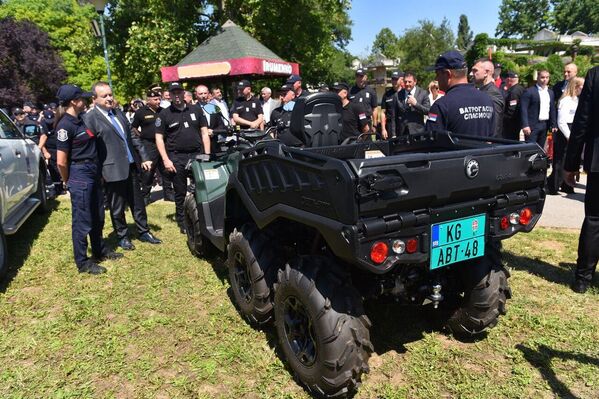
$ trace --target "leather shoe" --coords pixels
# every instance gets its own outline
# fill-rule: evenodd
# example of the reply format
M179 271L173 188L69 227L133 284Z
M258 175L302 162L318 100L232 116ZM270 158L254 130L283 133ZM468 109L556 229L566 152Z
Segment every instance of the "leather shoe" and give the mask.
M134 250L135 248L131 241L128 237L124 237L126 238L123 238L119 241L118 246L125 250Z
M95 262L101 262L107 260L115 260L123 258L125 256L121 253L119 253L114 251L110 251L106 250L108 251L103 252L101 256L99 257L94 257L91 259Z
M139 240L143 242L145 242L153 244L158 244L162 243L162 241L154 236L149 232L147 232L140 235Z
M589 286L589 282L582 280L578 279L577 278L571 286L571 288L574 292L583 294L587 291Z
M187 234L187 231L185 227L183 226L179 226L180 230L180 233L183 234Z
M574 194L574 188L565 184L561 186L559 191L560 191L567 194Z
M90 260L88 260L80 266L78 268L79 272L82 273L87 273L95 275L105 273L106 269Z

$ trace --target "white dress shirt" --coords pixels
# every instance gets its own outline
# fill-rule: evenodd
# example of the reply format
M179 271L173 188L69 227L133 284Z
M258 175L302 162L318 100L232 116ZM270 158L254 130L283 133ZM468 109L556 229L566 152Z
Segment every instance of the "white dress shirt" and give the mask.
M557 121L559 129L566 138L569 139L570 133L570 129L568 125L569 124L573 123L574 118L578 104L578 97L571 97L567 96L559 100L558 106L557 117Z
M550 108L550 97L548 87L542 88L537 84L536 86L538 90L540 98L539 121L545 121L549 120Z

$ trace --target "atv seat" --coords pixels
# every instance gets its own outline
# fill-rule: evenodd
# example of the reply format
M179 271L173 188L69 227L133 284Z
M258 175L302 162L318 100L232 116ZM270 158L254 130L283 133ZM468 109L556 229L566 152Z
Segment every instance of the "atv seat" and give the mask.
M342 127L342 119L343 109L341 101L338 95L334 93L314 93L296 100L295 105L292 112L290 126L290 132L307 147L318 147L336 145L340 143Z

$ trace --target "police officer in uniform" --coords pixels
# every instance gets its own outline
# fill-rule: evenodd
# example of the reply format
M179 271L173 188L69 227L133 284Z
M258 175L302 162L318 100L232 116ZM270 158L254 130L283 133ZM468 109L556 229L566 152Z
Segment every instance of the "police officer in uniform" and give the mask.
M302 87L302 80L301 76L295 74L291 74L285 83L285 85L291 85L294 92L296 98L306 97L309 93L305 90Z
M45 131L39 123L29 118L23 109L19 108L14 108L13 113L15 124L19 129L23 135L32 140L37 144L39 144L41 136Z
M292 111L295 104L295 93L292 85L284 84L280 89L281 106L274 109L271 114L271 120L269 125L277 127L277 138L284 144L290 146L302 146L303 144L301 140L300 140L292 134L289 129L290 125Z
M251 88L251 83L247 80L243 80L237 83L237 89L240 95L233 103L232 112L234 122L242 128L259 129L263 128L263 111L259 100L252 97Z
M355 85L350 88L349 95L349 101L354 102L361 103L366 110L366 114L369 120L371 127L376 127L378 120L377 109L378 103L376 91L371 86L367 85L367 75L365 70L360 68L356 70L355 77Z
M211 153L211 144L206 119L198 107L187 105L184 100L184 90L179 82L173 82L168 86L171 94L171 105L162 111L155 123L156 129L156 144L166 170L171 173L175 196L176 214L176 220L181 232L186 234L184 220L184 202L187 191L187 173L185 168L189 160L195 159L196 155Z
M57 155L56 136L54 127L56 120L53 104L45 106L43 113L43 118L41 123L44 127L45 132L43 132L40 138L39 146L46 160L51 179L54 184L56 194L59 195L64 193L63 184L57 165Z
M489 137L494 135L495 128L494 109L493 102L487 94L479 91L472 85L468 83L468 68L463 56L457 51L451 50L438 57L434 66L428 69L434 69L439 86L446 94L435 102L430 109L426 126L428 130L445 130L459 134Z
M56 129L57 141L57 164L63 180L66 184L71 196L72 218L72 237L75 262L80 273L100 274L106 272L105 268L95 263L108 259L118 259L124 255L106 250L102 236L104 221L103 192L100 180L101 176L95 136L86 126L80 115L86 107L86 99L91 97L91 93L84 93L79 87L72 85L64 85L59 88L57 95L61 107L58 112ZM93 255L93 259L87 258L87 239L89 235Z
M150 202L151 190L156 172L158 170L162 180L163 193L165 201L174 201L174 194L169 174L166 172L156 145L155 134L155 129L156 121L162 109L160 106L161 93L150 89L147 93L146 104L135 112L133 119L132 126L134 133L139 136L144 147L152 164L151 168L142 172L141 181L142 193L147 206Z
M503 132L503 138L518 141L519 139L519 133L521 129L520 124L520 98L526 89L523 86L519 84L519 77L517 73L511 71L507 73L506 80L506 85L507 89L505 99L503 125L502 134Z
M401 89L401 78L403 78L403 73L398 71L393 72L391 77L392 81L392 87L385 92L381 101L381 131L383 139L396 136L395 113L397 98L397 94Z
M366 107L361 102L351 102L349 99L349 87L347 83L343 82L335 82L333 85L333 89L341 99L343 108L342 123L342 130L340 140L342 142L347 139L357 137L363 133L367 133L370 130Z

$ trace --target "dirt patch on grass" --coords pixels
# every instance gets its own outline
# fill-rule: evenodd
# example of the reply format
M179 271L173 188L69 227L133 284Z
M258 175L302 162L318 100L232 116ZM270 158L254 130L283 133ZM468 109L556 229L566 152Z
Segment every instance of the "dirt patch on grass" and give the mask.
M546 249L550 249L557 252L559 251L560 252L564 251L565 247L565 245L561 242L554 240L542 240L537 243L538 247L544 248Z
M130 381L123 377L115 375L104 377L97 377L91 380L96 392L96 397L114 397L122 399L131 398L136 398L137 396L135 386Z

